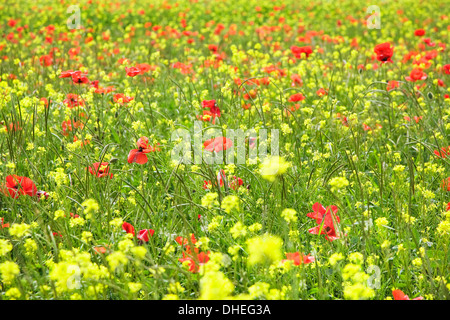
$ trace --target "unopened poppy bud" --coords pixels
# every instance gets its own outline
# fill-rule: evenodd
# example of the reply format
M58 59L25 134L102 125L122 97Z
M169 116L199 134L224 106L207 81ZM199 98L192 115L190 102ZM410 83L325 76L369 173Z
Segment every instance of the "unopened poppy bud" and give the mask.
M116 158L111 158L109 162L112 163L114 163L118 161L118 159Z
M428 94L427 95L430 100L432 100L434 98L434 94L433 96L432 92L428 92Z

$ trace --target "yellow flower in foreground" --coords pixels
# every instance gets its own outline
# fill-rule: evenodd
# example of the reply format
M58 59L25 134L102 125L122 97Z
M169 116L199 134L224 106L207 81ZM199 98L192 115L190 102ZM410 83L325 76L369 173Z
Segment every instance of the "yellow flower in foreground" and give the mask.
M281 175L284 174L291 165L291 163L286 161L285 161L283 157L275 156L268 156L260 166L260 173L263 178L271 182L275 181L276 177Z
M0 257L5 255L12 250L13 247L11 243L7 240L0 239Z
M219 300L228 299L234 289L234 285L222 272L218 271L210 271L205 273L205 274L200 281L200 300Z
M10 261L6 261L6 262L0 264L0 275L1 275L4 282L4 283L8 284L12 282L13 279L14 281L15 276L19 274L20 272L19 266L15 263Z
M282 211L281 216L289 223L296 222L297 220L297 212L293 209L291 209L287 208Z
M20 238L27 234L30 228L31 227L27 224L23 223L24 224L13 224L9 230L10 235L16 238Z
M273 236L268 234L264 234L264 235L251 238L246 241L249 254L248 260L248 264L251 265L262 263L271 263L280 261L282 258L281 248L283 243L282 239L277 236Z

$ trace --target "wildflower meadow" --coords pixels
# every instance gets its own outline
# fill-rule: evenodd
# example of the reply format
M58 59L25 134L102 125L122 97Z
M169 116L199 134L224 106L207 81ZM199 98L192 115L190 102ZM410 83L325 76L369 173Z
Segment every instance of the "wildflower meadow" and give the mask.
M183 0L60 0L12 1L0 0L0 300L448 300L450 287L450 1L312 0Z

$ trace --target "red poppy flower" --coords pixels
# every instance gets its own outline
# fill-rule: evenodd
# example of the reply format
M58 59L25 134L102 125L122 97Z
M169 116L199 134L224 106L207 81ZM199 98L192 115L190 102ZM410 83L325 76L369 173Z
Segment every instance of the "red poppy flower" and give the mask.
M446 191L450 191L450 177L443 179L441 185L442 189Z
M98 253L100 254L104 254L108 251L107 250L105 247L101 246L100 247L96 247L92 248Z
M74 130L72 129L78 128L82 128L84 127L83 123L79 121L75 121L67 120L68 121L63 121L61 126L63 131L62 133L64 136L68 136L70 134L68 133Z
M389 91L399 87L399 82L394 80L392 80L388 82L386 90Z
M65 78L72 77L72 75L74 71L73 70L69 70L67 71L62 71L59 77L60 78Z
M307 264L311 263L315 261L315 257L308 255L310 254L306 255L300 254L299 252L296 252L292 253L286 253L287 260L282 260L282 262L284 262L289 260L293 261L293 264L297 266L301 264Z
M139 164L145 164L148 160L147 156L145 154L150 152L159 151L159 149L153 147L149 144L149 140L146 136L139 138L137 142L137 145L139 149L132 149L129 154L128 157L128 163L133 163L135 162Z
M413 117L416 123L420 123L418 122L424 117L422 116L415 116Z
M211 181L204 180L204 183L202 188L205 189L203 190L209 189L213 186L212 185Z
M303 84L303 82L300 76L301 75L296 74L292 74L294 75L291 75L291 79L292 81L291 85L292 87L299 86L301 87Z
M122 229L126 231L126 233L132 234L134 238L135 233L135 229L134 228L131 224L127 222L123 222L122 227Z
M76 219L80 217L78 214L75 214L71 212L70 215L71 218Z
M350 125L348 125L348 121L347 117L343 116L339 113L337 113L336 117L337 119L341 119L342 126L343 125L347 127Z
M442 69L445 74L450 75L450 64L447 64L443 66Z
M233 176L232 180L229 184L229 188L234 189L232 190L237 190L242 184L243 186L243 180L241 178L234 176Z
M215 124L215 121L216 117L220 117L221 116L221 112L216 103L216 100L206 100L202 101L202 107L205 109L210 109L208 110L203 111L203 115L201 115L197 116L198 119L204 121L210 121L212 118L212 123Z
M10 131L18 131L22 130L22 126L21 128L18 121L17 123L10 123L9 125L5 126L5 128L7 132ZM0 124L4 124L4 122L0 122Z
M421 29L417 29L416 31L415 29L414 35L417 36L421 36L425 35L425 30Z
M4 217L0 218L0 229L5 228L11 227L10 226L10 224L8 223L4 223L4 218L2 218Z
M141 73L141 69L137 67L125 67L127 76L134 77L139 74Z
M446 148L444 147L441 148L441 151L435 150L434 151L434 155L435 153L437 157L441 158L445 158L450 155L450 146Z
M233 141L231 139L224 137L220 137L216 138L213 138L204 142L203 145L205 149L205 150L213 152L213 151L217 152L222 151L224 151L229 148L233 145Z
M176 237L175 240L175 241L181 245L186 245L190 243L195 244L197 241L194 234L191 234L190 239L189 238L185 238L181 236Z
M295 46L291 46L291 51L297 59L301 59L303 52L306 56L306 58L308 58L310 54L314 53L313 52L312 48L309 46L299 47Z
M68 108L72 108L80 106L84 106L84 102L81 98L81 97L76 94L67 94L67 98L63 101L67 106Z
M314 211L315 212L307 214L307 216L312 218L316 220L317 226L308 230L312 234L324 234L326 239L330 241L333 241L341 237L336 233L336 224L340 222L340 218L336 215L338 208L334 206L327 207L326 211L321 204L317 203L312 206Z
M320 97L325 96L323 95L328 95L328 93L325 89L321 88L320 89L316 91L316 94Z
M39 58L39 59L41 66L47 67L52 65L53 63L53 59L51 55L44 55Z
M304 100L305 98L302 93L299 93L291 95L289 99L287 100L291 102L296 102Z
M98 94L104 94L109 93L115 90L116 89L112 86L107 86L109 87L101 87L97 88L94 92Z
M409 300L411 299L400 290L398 288L397 290L393 290L392 293L395 301L396 300ZM420 296L413 299L411 300L422 300L425 299L421 296Z
M212 52L214 53L218 51L218 46L213 44L209 44L211 45L208 45L208 49Z
M120 93L116 94L114 94L113 98L114 102L118 103L122 105L127 103L135 99L132 97L125 96L124 94Z
M313 210L314 211L307 214L307 217L314 219L322 219L325 214L332 212L335 214L336 214L338 210L337 206L333 205L329 206L325 209L321 203L315 202L312 207Z
M91 166L87 168L91 174L96 176L100 178L102 177L109 176L111 180L113 178L113 174L111 173L110 175L109 171L110 167L108 162L96 162Z
M21 195L36 196L38 191L34 183L31 179L27 177L23 177L15 175L10 175L6 177L6 185L2 188L2 192L7 196L9 196L15 199Z
M71 74L71 75L73 83L78 84L86 84L90 82L86 76L86 75L81 73L81 71L76 71Z
M47 98L43 97L39 99L41 100L39 101L42 101L43 102L45 107L48 108L48 103L49 103Z
M377 55L377 60L382 62L383 63L388 62L392 62L391 57L392 59L393 53L393 48L389 42L387 42L385 43L379 44L375 46L374 51Z
M142 241L147 242L149 241L149 234L151 238L153 236L155 231L152 229L144 229L139 231L137 238Z
M415 68L411 71L410 76L405 77L406 80L411 82L415 82L419 80L423 80L427 79L427 75L420 69L419 68Z
M427 45L431 47L435 47L436 45L430 38L426 38L422 40L424 41L423 42L427 44Z
M186 261L188 261L189 267L189 271L193 273L197 273L199 271L199 267L202 265L206 264L209 260L209 256L210 252L208 251L207 253L203 252L197 253L199 254L194 255L194 257L187 257L181 258L178 260L182 263Z

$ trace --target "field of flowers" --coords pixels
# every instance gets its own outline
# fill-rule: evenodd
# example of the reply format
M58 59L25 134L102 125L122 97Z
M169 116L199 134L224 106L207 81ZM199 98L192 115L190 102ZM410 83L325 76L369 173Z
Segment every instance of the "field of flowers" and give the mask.
M305 299L446 300L450 298L450 88L450 1L263 0L155 0L1 1L0 6L0 253L0 300L19 299ZM258 133L232 140L227 133L232 129ZM226 153L238 155L244 145L245 162L225 160ZM252 149L267 146L267 157L249 158ZM177 161L173 155L188 148L192 155ZM268 140L261 142L261 132L266 132ZM212 137L210 128L221 134ZM200 152L192 147L199 142Z

